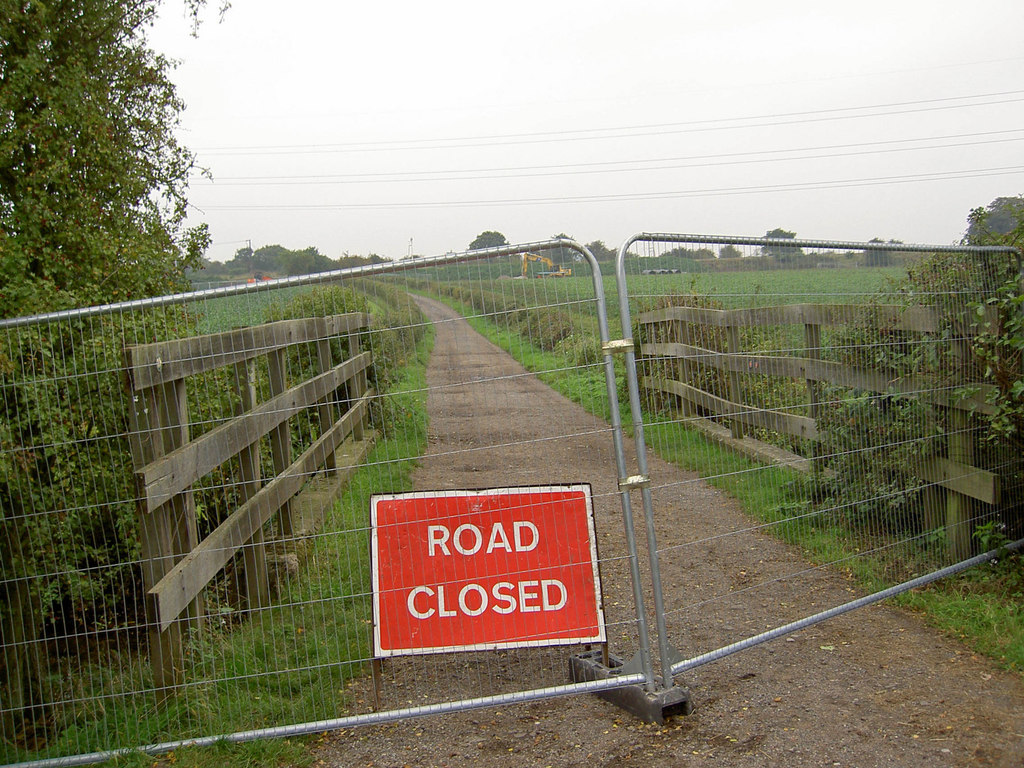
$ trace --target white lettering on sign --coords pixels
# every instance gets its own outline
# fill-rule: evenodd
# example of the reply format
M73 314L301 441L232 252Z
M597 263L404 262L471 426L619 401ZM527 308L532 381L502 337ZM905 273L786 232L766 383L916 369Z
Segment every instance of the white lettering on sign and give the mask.
M428 528L428 553L430 557L435 556L435 547L440 547L444 555L451 556L447 546L447 542L450 537L450 533L447 527L439 525L430 525Z
M518 610L525 613L542 611L547 612L559 611L566 606L568 594L565 584L556 579L522 581L517 584L509 582L499 582L493 585L489 591L479 584L471 583L463 586L453 600L445 585L435 587L418 586L409 591L406 603L410 615L417 619L425 620L434 616L451 617L461 614L471 617L479 616L489 609L496 613L506 615Z
M529 521L517 521L513 523L515 544L517 552L529 552L536 548L539 542L539 533L535 524ZM530 531L532 535L532 540L529 545L524 544L521 535L524 529Z
M427 527L427 545L429 557L435 557L439 551L445 556L452 556L448 545L449 541L457 553L466 556L473 556L484 548L484 533L477 525L467 523L459 526L453 532L445 525L434 524ZM539 545L539 532L536 525L529 521L514 521L511 542L502 522L493 524L487 537L485 553L490 554L499 548L508 552L530 552Z

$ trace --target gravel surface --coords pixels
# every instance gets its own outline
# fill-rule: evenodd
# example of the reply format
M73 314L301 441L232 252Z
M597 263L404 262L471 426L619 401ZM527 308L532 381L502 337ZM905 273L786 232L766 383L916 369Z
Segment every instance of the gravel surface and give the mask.
M694 670L676 681L690 690L694 712L659 725L646 724L593 695L575 696L415 719L329 734L316 751L320 762L332 766L612 766L648 763L741 766L1024 766L1024 682L924 625L915 615L887 606L873 606ZM626 659L635 651L632 603L610 430L602 423L540 383L443 305L425 299L420 302L438 331L428 374L429 452L414 476L417 490L582 482L592 483L610 649ZM676 467L650 459L666 604L677 609L670 615L669 636L688 657L853 598L857 593L843 575L811 569L792 547L753 531L725 536L749 525L732 499ZM389 661L384 670L381 705L385 708L449 699L567 683L567 648L541 651L458 654ZM373 698L370 680L355 683L357 697Z

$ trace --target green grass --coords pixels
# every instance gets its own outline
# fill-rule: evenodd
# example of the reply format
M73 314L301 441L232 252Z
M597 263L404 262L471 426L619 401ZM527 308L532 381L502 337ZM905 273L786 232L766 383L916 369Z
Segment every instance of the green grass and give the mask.
M0 763L101 751L332 718L349 712L348 682L365 673L370 651L372 621L369 572L368 515L370 495L384 489L397 492L409 489L412 470L426 447L427 422L425 368L434 337L430 332L420 344L415 358L402 370L387 406L388 428L380 435L363 468L354 474L339 501L330 512L300 577L289 581L271 610L238 622L229 612L210 617L201 633L190 641L191 680L209 681L191 685L162 708L149 693L102 699L109 691L136 691L148 687L149 666L144 658L111 655L113 662L81 670L74 723L42 750L33 753L0 745ZM310 765L307 738L266 740L234 745L183 749L156 762L205 768L226 765ZM132 753L113 761L119 765L152 765L155 759Z
M661 457L684 468L698 472L705 480L736 498L751 518L767 525L765 531L800 548L812 564L831 564L870 593L888 587L918 569L921 574L932 570L934 551L943 544L925 539L906 543L895 582L893 564L862 554L863 541L846 527L814 513L801 477L793 471L759 464L708 441L702 434L677 422L661 422L650 414L645 414L645 442ZM994 566L983 566L896 598L895 603L921 613L926 622L962 640L970 649L989 656L1008 669L1024 673L1024 562L1015 555ZM609 417L603 367L574 368L565 364L557 354L544 352L510 331L499 328L485 318L475 317L470 324L567 397L606 421ZM726 275L738 286L766 276L791 279L798 270L779 273L746 273ZM875 273L875 277L887 279L894 270L855 270ZM849 288L851 293L872 290L866 284ZM621 415L628 428L628 406ZM455 306L457 310L472 315L470 308ZM724 275L703 275L699 277L720 278ZM821 271L805 270L820 277Z
M1020 555L1012 555L994 563L980 566L936 585L901 596L900 603L920 613L928 623L961 640L972 649L993 658L1005 668L1024 674L1024 562Z
M603 365L579 366L568 366L560 355L540 349L512 331L497 326L486 318L475 315L472 308L449 300L449 305L468 319L469 325L486 338L513 356L528 370L538 374L541 380L567 398L582 405L590 412L607 421L612 417L608 407L608 400Z
M801 303L860 303L866 301L895 280L907 274L902 267L832 270L806 269L667 275L628 275L627 280L630 296L635 298L637 306L643 306L646 300L672 294L702 294L711 296L726 308ZM589 318L595 316L593 279L580 267L571 278L540 280L487 280L467 281L462 285L495 293L519 306L535 307L556 306ZM613 276L605 274L603 281L610 331L613 337L620 334L618 294Z
M242 327L264 323L272 306L283 305L300 293L314 290L309 285L272 290L266 290L210 299L199 303L184 305L190 314L199 314L198 329L200 333L216 333Z
M632 296L659 295L669 292L709 295L722 299L727 307L819 302L842 303L860 303L875 295L891 281L907 275L905 269L896 267L831 270L811 269L773 270L742 272L702 273L661 276L630 276L628 282Z

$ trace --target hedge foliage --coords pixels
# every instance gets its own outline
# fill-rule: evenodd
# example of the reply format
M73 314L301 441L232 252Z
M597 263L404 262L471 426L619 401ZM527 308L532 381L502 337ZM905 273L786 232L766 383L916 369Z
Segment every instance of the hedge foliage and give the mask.
M105 642L116 637L120 650L142 647L144 617L135 480L130 442L129 394L124 371L125 346L191 336L210 329L208 316L229 324L230 306L217 306L243 297L209 302L16 327L0 335L0 629L7 652L0 657L0 699L24 710L72 695L73 669ZM383 281L362 280L349 285L285 291L263 311L262 321L350 312L370 312L374 327L360 334L356 346L374 353L369 385L384 393L426 329L412 299ZM229 367L191 377L187 383L191 435L195 437L233 415L239 403L233 369ZM212 530L237 506L237 460L221 467L197 484L195 497L200 537ZM291 383L312 373L317 359L312 345L289 351L288 376ZM291 421L293 443L308 445L320 427L315 417L302 416ZM256 366L258 398L268 396L266 363ZM377 406L371 413L377 428L384 428L389 409ZM341 340L332 341L337 362L349 352ZM38 708L32 716L45 720L48 715ZM0 730L10 736L10 717ZM269 463L270 450L260 452Z

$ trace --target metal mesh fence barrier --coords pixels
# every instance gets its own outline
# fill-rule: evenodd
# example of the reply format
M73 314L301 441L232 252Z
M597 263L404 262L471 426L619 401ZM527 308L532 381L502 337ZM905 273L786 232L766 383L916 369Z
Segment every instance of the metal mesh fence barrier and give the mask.
M1020 493L1021 457L1000 425L997 390L986 359L1001 322L989 300L1020 277L1016 253L1003 250L644 234L624 244L619 260L637 358L637 406L643 409L643 437L649 449L651 510L657 541L655 560L662 585L668 665L678 672L691 666L683 657L713 658L716 649L771 634L774 630L934 572L1021 537Z
M583 537L597 552L606 588L599 603L609 641L628 657L639 645L613 448L595 281L578 248L544 242L461 263L439 258L242 286L224 286L189 295L3 322L0 326L0 622L0 762L98 758L117 750L230 736L247 739L599 688L609 683L571 683L567 657L594 640L549 646L541 635L525 647L447 652L444 638L432 653L374 660L370 506L374 494L566 484L589 487L593 529ZM520 613L560 608L565 596L555 584L508 571L500 585L444 597L430 582L407 605L415 616L465 613L504 618L511 603ZM488 549L540 549L529 530L484 533ZM452 539L452 557L473 552L468 527ZM644 679L626 674L615 685Z
M653 696L668 688L657 672L681 672L718 655L945 572L995 545L1021 539L1020 455L999 402L1014 383L991 375L1004 319L991 299L1020 276L1015 251L671 235L638 235L607 263L567 239L398 262L0 323L0 763L81 764L124 750L289 735L629 685ZM618 674L573 682L569 658L596 655ZM626 444L618 402L628 402L636 444ZM575 593L586 593L592 611L567 619ZM531 512L537 495L545 497L545 524ZM548 552L557 552L566 571L548 570Z

